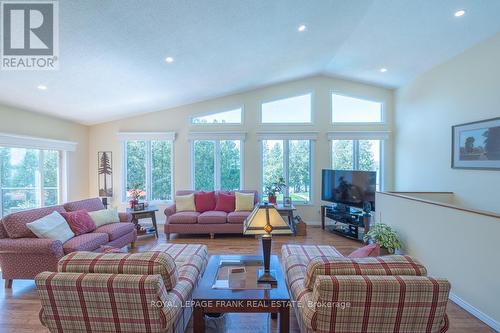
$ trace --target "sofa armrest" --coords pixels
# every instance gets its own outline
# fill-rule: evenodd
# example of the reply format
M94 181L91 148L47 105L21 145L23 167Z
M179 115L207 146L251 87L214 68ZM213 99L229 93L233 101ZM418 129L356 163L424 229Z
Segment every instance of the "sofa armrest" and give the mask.
M176 207L175 203L167 205L167 206L164 211L165 214L167 218L172 215L176 213Z
M62 242L58 240L45 239L39 238L18 238L16 239L0 239L0 254L13 253L18 254L22 253L29 254L50 254L55 255L61 257L64 255Z
M132 222L133 217L132 214L125 212L119 212L119 221L122 222Z

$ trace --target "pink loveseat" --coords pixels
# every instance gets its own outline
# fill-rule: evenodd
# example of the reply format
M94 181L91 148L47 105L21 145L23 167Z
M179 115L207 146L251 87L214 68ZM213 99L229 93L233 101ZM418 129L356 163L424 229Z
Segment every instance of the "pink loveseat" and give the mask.
M120 213L120 223L114 223L100 226L93 232L77 236L63 243L54 240L37 238L25 225L53 212L74 211L84 209L88 211L101 210L105 208L99 198L94 198L73 202L69 202L63 205L53 206L23 211L5 216L0 222L0 265L7 289L11 287L13 279L32 279L39 273L45 271L57 272L57 264L60 258L69 253L76 251L90 251L99 252L102 245L120 248L129 244L133 245L137 237L135 225L131 223L132 215L125 213Z
M166 207L164 212L166 216L166 221L164 229L168 240L171 233L186 234L209 234L212 239L216 233L239 234L243 234L243 223L252 211L241 211L228 213L220 211L209 211L201 213L197 212L177 212L175 203ZM256 205L259 201L259 195L257 191L251 190L240 190L237 192L248 193L254 193L254 202ZM190 190L176 191L176 195L188 195L197 192ZM218 192L216 192L216 201L218 198Z

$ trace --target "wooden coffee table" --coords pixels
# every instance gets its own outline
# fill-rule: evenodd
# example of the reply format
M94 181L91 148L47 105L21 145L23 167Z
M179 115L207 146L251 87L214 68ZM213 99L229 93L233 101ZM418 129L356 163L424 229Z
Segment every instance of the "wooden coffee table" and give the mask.
M211 256L203 276L193 294L194 322L194 333L202 333L205 329L204 314L209 313L264 313L279 314L279 328L281 333L289 332L290 310L290 298L281 267L277 256L271 255L270 267L277 279L276 285L257 284L257 269L262 267L262 256L251 256L217 255ZM228 267L243 267L247 268L246 278L244 284L231 288L225 283L224 278L227 274Z

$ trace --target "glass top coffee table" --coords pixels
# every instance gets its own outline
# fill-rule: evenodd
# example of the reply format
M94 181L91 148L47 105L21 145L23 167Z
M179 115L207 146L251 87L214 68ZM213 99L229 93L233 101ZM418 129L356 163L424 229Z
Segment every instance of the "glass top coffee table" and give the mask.
M249 256L217 255L211 256L203 276L193 294L194 323L194 333L204 332L204 313L229 313L233 312L246 313L253 313L257 312L264 313L279 314L279 322L280 332L289 332L289 324L290 297L279 261L276 255L271 256L270 267L278 282L272 285L267 283L257 283L258 271L263 268L262 256ZM233 279L228 278L231 273Z

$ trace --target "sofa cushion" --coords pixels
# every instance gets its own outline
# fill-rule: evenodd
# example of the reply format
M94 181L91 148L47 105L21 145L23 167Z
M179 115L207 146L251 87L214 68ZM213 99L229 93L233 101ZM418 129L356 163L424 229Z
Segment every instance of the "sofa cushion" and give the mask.
M2 219L4 226L9 238L36 238L36 235L30 230L28 228L25 224L32 222L50 214L55 211L60 213L65 211L62 205L52 206L47 207L28 210L23 211L10 214L6 216Z
M83 234L75 237L69 240L63 244L63 249L65 254L77 251L93 251L96 249L100 248L100 246L108 243L109 239L108 235L105 233L86 233L88 234Z
M92 219L86 210L77 210L79 211L67 212L62 212L61 215L65 218L69 225L71 229L75 234L75 235L79 235L91 232L95 230L96 226Z
M287 244L282 246L281 255L283 259L292 256L296 255L305 257L308 261L313 258L319 256L338 257L342 257L342 255L335 247L328 245L303 245L291 244Z
M75 236L73 232L67 222L61 214L57 212L53 212L46 216L32 222L25 224L38 238L47 238L53 240L58 240L63 243Z
M106 209L95 211L90 212L88 213L92 219L96 227L102 226L107 224L112 223L120 222L121 220L117 208L109 208L111 209Z
M176 209L177 212L182 212L186 211L191 212L195 212L196 208L194 198L194 192L193 194L183 195L179 195L175 197Z
M201 213L195 212L178 212L173 215L169 216L167 221L168 223L177 224L193 224L197 223L197 219L200 214Z
M107 224L99 227L94 231L97 233L104 233L108 235L110 241L116 240L117 239L129 233L133 232L134 228L135 230L135 226L133 223L123 222L117 222L119 223L115 223Z
M330 276L349 275L395 275L418 276L427 276L427 269L421 264L410 256L394 255L389 256L357 258L333 257L320 256L314 258L309 261L304 282L305 287L312 291L317 276L324 275Z
M232 212L228 214L227 215L227 221L228 223L239 224L241 223L242 224L251 213L251 211L238 211L236 212Z
M198 192L194 194L194 196L196 211L201 213L214 210L216 205L215 194L215 192L211 191L213 192Z
M157 274L161 276L165 284L166 290L170 290L177 284L178 278L178 273L177 266L173 258L165 252L157 251L146 251L146 252L130 254L124 253L100 253L78 252L69 254L59 260L58 265L58 272L91 273L102 273L153 275Z
M198 223L203 224L219 224L226 223L227 216L227 212L215 211L208 211L203 213L198 216Z
M86 199L78 201L70 202L64 204L64 209L71 212L72 211L85 210L88 212L100 210L106 209L105 208L100 198L92 198L90 199Z
M173 258L176 263L178 267L185 264L185 263L190 262L193 257L200 257L202 266L196 268L203 272L208 261L208 249L206 245L198 244L181 244L169 243L167 244L160 244L153 247L151 251L159 251L164 252L168 254Z
M380 245L377 243L374 243L367 245L357 249L352 252L347 256L350 258L355 258L372 257L376 257L380 256Z
M234 212L235 210L235 197L234 193L229 193L219 192L217 198L217 203L215 209L217 211L222 211L227 213Z
M253 210L255 202L255 197L254 193L249 193L235 192L235 211L249 211Z

